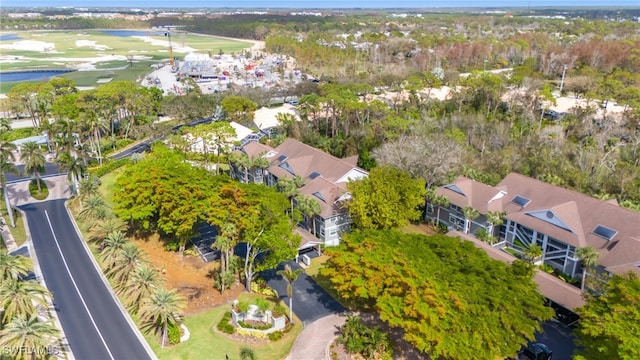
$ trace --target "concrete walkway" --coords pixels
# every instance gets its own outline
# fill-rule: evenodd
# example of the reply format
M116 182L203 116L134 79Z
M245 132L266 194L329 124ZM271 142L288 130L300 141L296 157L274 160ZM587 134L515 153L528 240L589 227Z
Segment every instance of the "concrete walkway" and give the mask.
M333 314L317 320L305 327L294 343L287 360L330 360L329 348L334 339L338 336L340 328L344 323L346 319L345 315Z

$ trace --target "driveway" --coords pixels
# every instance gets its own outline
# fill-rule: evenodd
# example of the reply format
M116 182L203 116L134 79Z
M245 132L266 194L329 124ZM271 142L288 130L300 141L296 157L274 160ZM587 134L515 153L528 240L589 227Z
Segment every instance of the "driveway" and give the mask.
M293 311L298 318L302 321L305 326L317 320L327 316L343 313L346 309L334 299L309 276L303 272L293 284ZM270 270L261 275L267 282L268 286L277 291L279 297L288 305L288 298L286 289L287 285L286 281L279 275L276 274L277 270ZM300 269L301 267L293 261L287 263L294 269ZM278 267L278 270L284 269L284 263Z
M549 346L553 353L553 360L568 360L572 359L572 355L576 347L574 343L574 338L572 329L556 320L554 320L545 322L542 324L543 332L536 335L536 341L541 342Z

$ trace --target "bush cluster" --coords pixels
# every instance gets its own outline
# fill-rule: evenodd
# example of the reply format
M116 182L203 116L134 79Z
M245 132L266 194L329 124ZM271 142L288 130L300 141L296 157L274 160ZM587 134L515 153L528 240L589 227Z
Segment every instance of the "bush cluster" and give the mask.
M232 316L231 312L226 312L220 322L218 323L217 328L220 331L227 334L232 334L234 333L236 328L230 323L231 318Z
M274 331L276 332L269 333L268 336L269 340L274 341L280 340L284 335L285 334L281 331Z
M97 177L101 177L123 166L127 165L131 160L127 158L121 159L104 163L102 166L89 169L89 173Z
M170 343L174 345L180 343L181 333L181 329L178 324L171 322L170 322L167 327L168 338Z
M266 324L260 325L247 323L242 321L238 321L238 325L244 328L250 329L265 330L269 329L273 326L270 324Z

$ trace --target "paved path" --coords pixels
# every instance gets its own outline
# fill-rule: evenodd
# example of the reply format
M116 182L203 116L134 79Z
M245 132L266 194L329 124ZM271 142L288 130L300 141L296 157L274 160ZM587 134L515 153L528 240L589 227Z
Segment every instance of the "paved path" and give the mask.
M67 175L58 175L41 179L47 186L49 193L48 197L43 200L37 200L31 197L29 190L29 181L22 181L10 184L7 185L7 193L12 207L16 207L30 203L36 203L60 199L68 199L71 195L70 188L67 179Z
M340 327L343 325L346 319L344 315L332 314L315 321L309 325L305 327L294 343L287 360L329 360L329 346L338 335Z
M334 299L307 274L303 272L293 284L293 312L306 326L317 320L325 317L329 315L343 313L346 309ZM267 281L268 286L277 291L280 298L285 304L289 303L286 289L287 283L281 276L276 274L277 270L285 268L283 263L277 269L266 272L261 276ZM300 269L301 267L293 261L287 263L294 269Z

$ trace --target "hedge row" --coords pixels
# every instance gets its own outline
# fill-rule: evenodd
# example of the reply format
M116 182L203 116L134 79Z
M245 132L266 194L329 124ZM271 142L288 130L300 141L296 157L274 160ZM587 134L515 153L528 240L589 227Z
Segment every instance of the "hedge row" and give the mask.
M97 177L101 177L117 169L130 163L130 158L125 158L107 162L103 163L103 165L98 167L94 167L89 169L89 173L93 176Z

